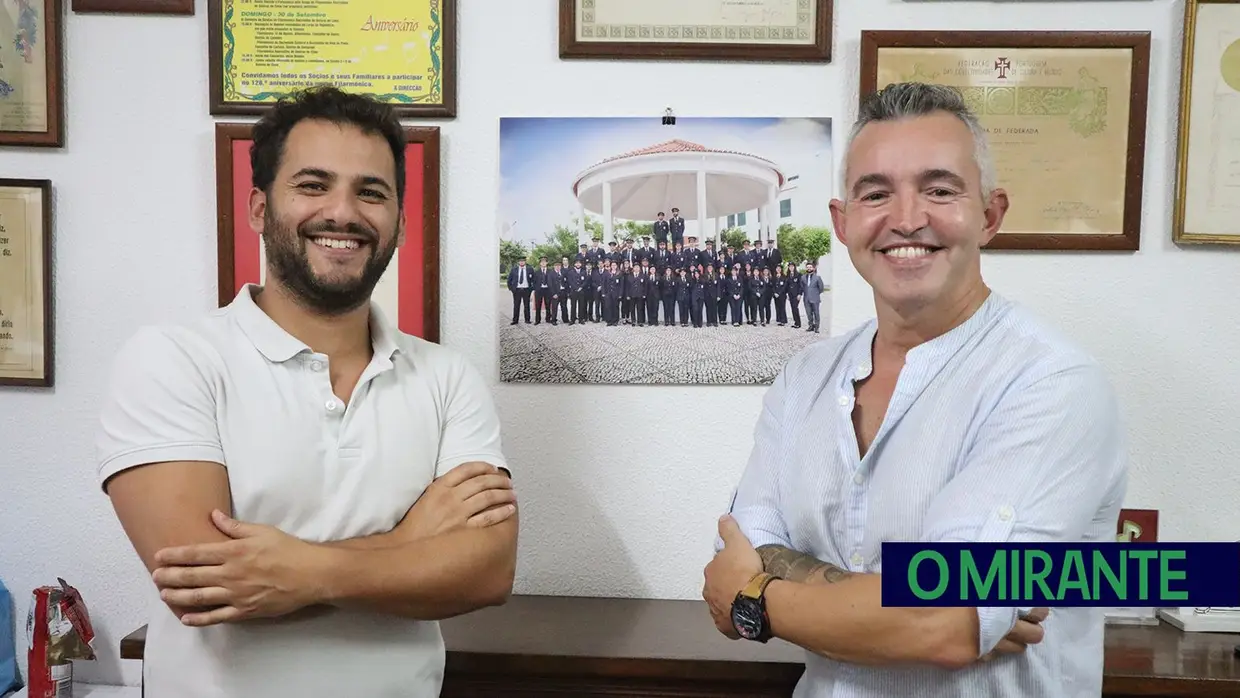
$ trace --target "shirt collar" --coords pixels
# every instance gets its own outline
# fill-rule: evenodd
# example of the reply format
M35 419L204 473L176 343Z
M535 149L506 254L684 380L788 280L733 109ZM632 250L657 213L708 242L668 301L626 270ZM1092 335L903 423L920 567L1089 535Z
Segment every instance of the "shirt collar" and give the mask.
M914 369L927 380L938 372L958 350L989 324L1010 305L1010 301L991 290L986 299L970 317L950 331L910 349L905 356L905 367ZM844 382L864 379L872 373L872 348L877 329L877 320L871 320L859 334L848 353L847 360L841 365L846 369L841 377Z
M250 283L243 286L229 307L240 327L254 345L270 362L281 363L311 349L280 326L255 303L253 293L262 289L260 285ZM370 323L373 353L390 364L392 357L399 349L396 339L396 331L373 300L370 305Z

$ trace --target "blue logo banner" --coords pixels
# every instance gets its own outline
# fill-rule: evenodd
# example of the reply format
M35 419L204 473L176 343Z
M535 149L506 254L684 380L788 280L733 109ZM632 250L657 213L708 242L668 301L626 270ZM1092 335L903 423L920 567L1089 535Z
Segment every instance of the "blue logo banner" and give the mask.
M1146 543L934 543L896 542L882 544L882 605L900 607L957 606L1028 607L1033 606L1106 607L1240 606L1240 542Z

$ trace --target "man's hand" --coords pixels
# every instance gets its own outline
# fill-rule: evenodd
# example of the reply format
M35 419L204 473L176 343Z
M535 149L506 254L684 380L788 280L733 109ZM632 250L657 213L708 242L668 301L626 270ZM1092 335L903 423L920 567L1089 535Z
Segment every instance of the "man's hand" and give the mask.
M731 620L731 607L736 596L756 574L763 571L762 559L731 516L726 514L719 522L718 531L725 546L704 569L705 581L702 594L709 607L717 629L730 639L740 639Z
M485 527L495 525L509 519L515 512L516 495L510 478L496 467L480 462L471 462L456 467L431 483L392 531L403 541L429 537L468 527Z
M1018 654L1024 652L1028 645L1040 643L1044 636L1044 629L1040 623L1049 616L1049 609L1045 607L1033 608L1028 615L1021 615L1013 628L996 646L992 651L982 657L981 661L990 661L1002 654Z
M269 526L238 521L215 509L210 516L215 526L233 540L160 549L153 558L157 567L152 576L165 602L172 605L204 609L182 615L181 622L185 625L198 627L249 619L284 615L319 602L321 591L314 586L321 577L317 570L324 564L320 548Z

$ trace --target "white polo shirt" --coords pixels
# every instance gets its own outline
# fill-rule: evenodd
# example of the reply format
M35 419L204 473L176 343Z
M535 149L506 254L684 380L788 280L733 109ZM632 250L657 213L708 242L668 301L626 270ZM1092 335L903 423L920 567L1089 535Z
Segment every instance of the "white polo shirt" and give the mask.
M236 518L272 526L314 543L389 532L433 479L465 461L483 461L506 468L497 413L483 378L458 352L397 331L372 305L373 356L347 406L332 394L326 355L317 354L278 326L252 300L253 285L243 288L232 303L189 325L144 328L128 341L116 359L97 443L99 483L127 468L161 461L213 461L226 465ZM439 696L445 650L438 624L331 607L274 619L197 628L185 627L159 599L153 583L144 667L147 695L153 698L381 697Z

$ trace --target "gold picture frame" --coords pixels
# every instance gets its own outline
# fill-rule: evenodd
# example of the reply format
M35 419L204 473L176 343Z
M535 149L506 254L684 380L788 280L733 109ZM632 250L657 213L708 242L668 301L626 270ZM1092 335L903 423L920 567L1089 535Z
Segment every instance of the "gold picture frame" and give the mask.
M1186 0L1181 75L1179 121L1177 139L1175 196L1172 220L1172 239L1175 244L1240 245L1240 216L1236 216L1234 188L1227 203L1211 204L1214 199L1226 200L1232 187L1240 184L1240 163L1229 166L1217 162L1217 157L1240 153L1240 39L1231 40L1224 49L1217 40L1201 42L1200 26L1204 21L1221 38L1226 31L1240 32L1240 0ZM1236 94L1226 96L1223 109L1232 109L1233 115L1220 114L1218 89L1229 89ZM1198 61L1217 61L1219 70L1197 71ZM1196 166L1197 158L1208 158L1208 164Z
M281 98L300 89L327 82L388 104L403 118L455 118L457 114L458 54L457 27L458 0L369 0L365 2L310 2L292 11L272 11L268 17L245 11L241 0L207 0L208 50L208 107L210 115L263 115Z

